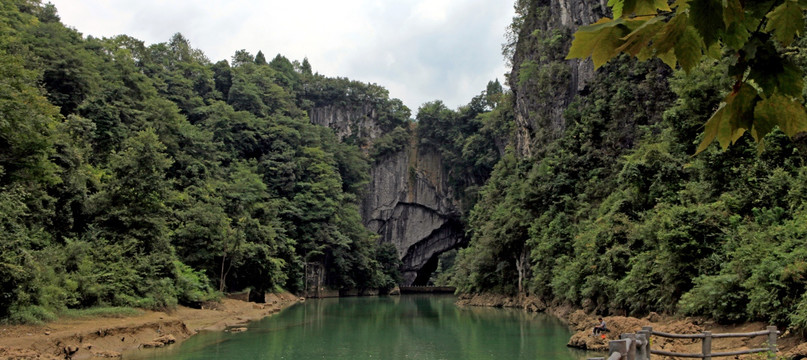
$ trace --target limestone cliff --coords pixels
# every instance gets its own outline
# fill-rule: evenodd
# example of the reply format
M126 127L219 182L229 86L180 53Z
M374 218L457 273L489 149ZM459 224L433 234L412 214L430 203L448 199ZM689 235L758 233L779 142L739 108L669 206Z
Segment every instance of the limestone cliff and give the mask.
M443 252L455 248L464 241L464 231L460 221L459 207L452 189L447 183L448 176L439 153L416 145L417 141L413 137L403 150L376 159L371 168L371 179L360 209L363 221L367 228L381 235L379 241L394 244L402 261L403 285L425 285L430 275L437 267L437 256ZM373 108L369 106L348 108L335 106L327 106L313 109L309 113L312 123L332 128L342 140L354 136L364 144L369 144L382 134Z
M571 43L572 35L580 26L592 23L607 14L607 0L519 0L518 5L522 18L513 26L517 36L512 62L513 66L508 82L514 94L515 104L516 135L514 142L517 150L524 156L529 156L549 142L558 138L565 128L563 117L563 111L572 100L594 76L592 60L565 60L565 56Z
M382 131L376 119L378 118L376 108L370 104L358 106L346 106L332 105L314 108L308 111L312 123L333 129L338 138L341 140L352 137L371 141L381 135Z
M459 210L451 187L447 185L447 177L440 155L436 152L410 144L405 150L391 155L376 162L371 171L371 180L367 194L362 203L362 218L369 229L380 234L382 241L394 244L403 263L403 285L425 285L429 276L437 267L437 255L460 245L464 239Z

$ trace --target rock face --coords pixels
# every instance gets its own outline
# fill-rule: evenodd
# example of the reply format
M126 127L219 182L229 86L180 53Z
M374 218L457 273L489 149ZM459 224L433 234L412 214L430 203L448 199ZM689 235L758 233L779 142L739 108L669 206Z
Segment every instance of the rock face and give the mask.
M381 235L379 242L393 243L402 262L403 286L425 285L430 275L437 267L437 255L454 248L465 241L458 203L454 198L453 190L447 183L448 176L445 172L441 157L438 152L416 146L412 138L404 149L376 160L371 169L371 179L360 209L363 221L367 228ZM377 115L372 106L362 106L350 108L335 106L325 106L308 111L312 123L332 128L341 139L356 137L360 144L369 144L383 134L376 120Z
M447 175L444 170L441 157L435 152L410 145L408 149L391 155L376 162L371 171L371 180L367 195L363 200L361 209L363 220L368 229L381 235L381 241L394 244L403 263L403 285L425 285L429 276L437 267L437 255L456 247L464 241L462 226L459 219L460 215L451 187L446 183Z
M508 80L515 97L516 135L514 143L518 152L525 156L529 156L549 142L559 137L566 127L563 117L563 111L572 100L594 76L593 64L590 59L582 60L564 60L572 40L572 35L580 26L590 24L605 16L608 10L606 0L521 0L525 5L523 22L518 30L518 37L513 58L513 67Z
M375 108L369 104L360 106L346 106L332 105L315 108L309 111L309 116L312 123L333 129L340 140L351 137L361 138L371 141L381 135L382 131L376 120L377 116Z

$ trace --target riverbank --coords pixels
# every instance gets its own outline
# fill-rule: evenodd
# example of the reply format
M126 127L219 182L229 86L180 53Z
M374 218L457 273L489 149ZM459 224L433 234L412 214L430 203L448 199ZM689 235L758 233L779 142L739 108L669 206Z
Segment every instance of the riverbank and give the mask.
M77 359L119 358L123 352L152 347L160 347L178 343L201 331L222 331L227 330L240 331L250 321L264 318L300 301L298 297L289 293L267 294L265 304L260 304L231 299L224 299L220 302L206 304L201 310L181 306L169 311L143 311L141 315L128 317L72 319L62 319L42 325L0 326L0 359Z
M653 326L654 330L669 333L690 334L708 331L715 333L738 333L765 330L767 323L754 322L734 325L722 325L709 320L697 318L668 316L651 313L648 317L641 318L622 316L609 316L603 317L610 331L605 338L591 336L592 328L597 322L597 316L568 306L551 306L534 297L525 297L522 302L518 298L495 294L464 294L459 296L457 304L463 306L503 307L518 308L531 312L546 312L563 320L574 333L566 346L594 351L608 351L608 341L616 339L623 333L633 333L640 330L642 326ZM801 359L807 357L807 344L799 335L783 332L778 341L779 355L791 359ZM654 338L653 349L687 353L698 353L701 349L701 341L658 338ZM763 347L764 336L751 339L738 338L715 339L712 346L715 351L740 350ZM736 359L750 359L759 357L748 356L742 357ZM659 359L669 359L663 356Z

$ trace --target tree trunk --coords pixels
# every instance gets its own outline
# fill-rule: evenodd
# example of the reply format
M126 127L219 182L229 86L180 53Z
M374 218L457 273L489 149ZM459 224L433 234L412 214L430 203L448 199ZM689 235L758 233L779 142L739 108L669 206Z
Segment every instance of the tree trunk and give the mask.
M222 257L220 273L220 278L219 291L223 293L225 288L225 282L226 276L225 269L225 265L227 253L225 251Z
M526 247L524 247L519 255L515 257L515 264L517 269L518 277L518 300L520 305L523 305L524 301L524 291L523 282L526 276L527 266L528 257L527 256L528 252Z

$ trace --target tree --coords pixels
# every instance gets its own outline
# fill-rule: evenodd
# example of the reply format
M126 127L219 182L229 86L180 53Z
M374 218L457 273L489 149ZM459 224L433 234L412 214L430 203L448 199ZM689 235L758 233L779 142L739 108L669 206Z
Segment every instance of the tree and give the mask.
M230 89L232 85L232 75L230 66L226 60L221 60L212 65L211 68L213 72L213 78L215 83L215 87L221 100L226 100L228 97Z
M35 85L35 73L24 69L20 57L8 55L0 49L0 115L0 174L0 185L15 181L32 181L36 182L46 179L49 183L55 180L53 172L56 170L47 157L52 153L52 130L58 123L58 110L48 102Z
M307 57L305 59L304 57L301 67L301 71L303 75L312 76L312 67Z
M259 50L254 59L256 65L267 65L267 63L265 55Z
M170 211L164 202L171 191L170 185L165 176L165 172L173 162L165 153L165 146L159 140L153 129L147 129L124 141L122 151L113 155L110 162L111 175L103 190L95 195L96 208L100 213L97 223L110 239L135 239L146 253L165 251L170 247L167 236L166 218Z
M760 147L764 146L764 139L776 126L791 138L807 129L807 115L802 94L804 71L794 63L793 55L787 49L804 29L804 12L807 2L792 0L743 1L739 0L678 0L671 7L666 0L608 0L615 18L603 18L591 25L581 27L576 34L567 58L592 58L595 67L599 67L622 52L643 60L656 57L674 69L677 63L687 72L692 71L704 55L716 60L727 59L731 64L725 75L734 79L731 90L705 125L703 139L695 153L701 153L716 138L724 150L737 141L748 131Z

